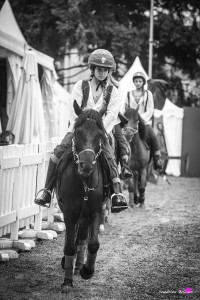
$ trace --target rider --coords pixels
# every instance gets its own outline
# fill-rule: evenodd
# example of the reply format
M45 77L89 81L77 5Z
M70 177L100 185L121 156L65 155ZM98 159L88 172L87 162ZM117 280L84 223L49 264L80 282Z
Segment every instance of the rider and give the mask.
M154 109L154 105L153 96L150 90L144 88L144 87L146 83L146 78L144 73L142 72L136 72L133 76L132 80L136 88L136 90L131 90L133 91L127 93L126 104L130 107L135 109L139 109L138 111L140 115L145 122L146 124L147 134L146 139L152 153L153 161L153 165L155 170L161 170L162 168L162 163L160 157L160 151L158 141L155 133L152 126L152 120Z
M119 115L121 123L114 126L113 133L116 139L119 146L119 153L121 169L121 173L120 175L121 179L127 179L133 177L133 175L131 169L129 168L127 164L130 153L129 147L125 137L123 133L122 134L122 129L126 123L126 118L120 113ZM117 88L118 90L119 86L119 82L114 79L111 74L110 78L109 79L111 84ZM114 69L112 72L116 70L116 64L114 68Z
M108 89L109 76L111 73L115 63L113 56L109 51L102 49L98 49L91 53L88 61L89 67L90 65L91 77L89 83L89 93L88 98L84 104L84 109L94 109L98 111L103 107L105 107L106 99L109 92ZM35 203L42 206L46 206L46 204L50 204L51 198L51 193L54 187L54 179L56 167L63 153L71 147L72 143L74 122L77 117L73 108L72 109L73 113L68 131L61 143L61 144L56 147L51 155L46 179L45 188L41 197L35 199ZM107 143L103 147L103 152L109 164L114 193L112 196L112 211L120 211L123 209L127 208L127 203L125 198L122 193L117 166L112 148L107 139ZM103 119L104 126L109 136L114 126L120 122L118 115L120 108L120 100L118 96L118 90L113 86L106 109ZM84 81L80 80L74 85L71 95L71 102L77 101L78 105L83 107L84 93L82 85Z

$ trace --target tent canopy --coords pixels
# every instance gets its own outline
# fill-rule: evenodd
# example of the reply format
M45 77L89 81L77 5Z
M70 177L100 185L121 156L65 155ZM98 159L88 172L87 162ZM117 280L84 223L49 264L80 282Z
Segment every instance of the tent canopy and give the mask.
M43 141L43 133L45 136L45 140L49 140L54 137L61 137L66 130L69 119L69 94L57 82L57 75L54 66L54 59L43 53L36 50L29 45L25 39L18 25L10 4L8 0L6 0L0 11L0 56L6 59L7 69L5 75L7 75L7 81L6 88L7 92L6 99L6 112L8 117L7 130L11 127L15 134L16 138L15 143L22 143L33 142L37 140ZM26 89L26 93L23 93L24 82L23 79L24 75L22 62L30 50L33 50L35 60L37 68L39 63L43 68L43 74L39 84L38 79L35 74L39 71L34 73L34 81L32 77L32 85ZM23 132L23 126L18 126L26 121L34 122L33 126L25 127L27 132ZM33 71L29 64L26 69L26 75ZM43 123L43 117L35 118L36 115L43 114L44 110L45 120ZM37 88L37 94L34 87L33 89L32 86L36 86ZM26 108L27 109L25 115L22 115ZM29 120L24 118L29 115ZM31 128L30 132L26 128ZM27 111L33 113L31 115ZM40 120L40 124L38 124L38 120ZM0 125L2 121L0 118ZM34 128L33 133L32 132L32 128Z
M8 0L6 0L3 5L0 11L0 47L6 48L7 49L19 55L20 56L24 57L25 55L26 50L30 49L34 50L36 57L36 59L37 63L49 69L55 73L56 75L53 62L53 58L49 57L49 56L34 49L30 46L29 46L24 37L18 25L14 15L10 4Z

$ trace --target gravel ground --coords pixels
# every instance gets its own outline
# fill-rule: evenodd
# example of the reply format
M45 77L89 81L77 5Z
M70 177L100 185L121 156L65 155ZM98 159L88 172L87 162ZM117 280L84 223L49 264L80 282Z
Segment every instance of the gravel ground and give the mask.
M64 233L60 234L56 240L50 241L38 241L36 248L28 252L21 253L18 259L0 263L0 300L21 300L25 299L32 300L62 300L66 299L105 300L120 300L124 299L145 300L166 300L189 299L196 300L200 299L200 204L200 178L167 177L172 185L168 185L161 177L157 185L148 183L146 194L146 209L135 208L127 210L117 214L111 214L105 230L100 236L100 248L97 259L95 274L92 279L85 281L78 276L75 277L74 288L68 295L60 293L60 286L63 281L64 274L60 266L64 241Z

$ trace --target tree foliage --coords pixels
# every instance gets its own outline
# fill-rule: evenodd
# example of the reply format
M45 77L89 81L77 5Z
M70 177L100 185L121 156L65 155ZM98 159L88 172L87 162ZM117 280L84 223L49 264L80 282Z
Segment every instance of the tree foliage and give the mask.
M150 19L149 15L150 5L150 0L37 0L10 0L11 5L18 23L27 41L30 45L43 52L54 57L56 59L63 56L67 49L77 48L80 55L87 57L90 52L97 48L105 48L111 51L114 55L117 63L123 63L129 68L132 64L136 56L139 56L145 69L148 70L149 45L149 29ZM163 68L168 58L173 66L179 68L185 73L189 74L194 79L200 73L198 61L200 58L200 30L198 22L200 13L200 0L154 0L154 37L153 78L162 76ZM0 7L4 1L0 0Z

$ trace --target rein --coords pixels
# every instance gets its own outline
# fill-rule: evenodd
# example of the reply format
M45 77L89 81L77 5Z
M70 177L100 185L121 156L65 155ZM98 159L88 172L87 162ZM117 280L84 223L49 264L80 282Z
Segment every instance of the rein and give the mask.
M86 203L88 200L88 195L90 191L94 191L98 188L99 184L100 177L99 174L99 169L97 165L98 175L98 181L96 186L94 187L89 187L83 177L80 175L84 188L84 196L82 204L81 210L78 221L77 220L75 235L75 240L76 240L78 232L79 227L82 221L84 210ZM82 150L78 155L75 148L75 138L73 138L72 141L72 150L74 158L75 163L77 164L81 163L79 155L87 151L88 152L92 152L94 155L94 160L92 163L94 166L102 150L101 145L102 145L102 141L100 139L100 148L97 154L91 149L86 149ZM90 183L92 173L89 177L89 181Z

